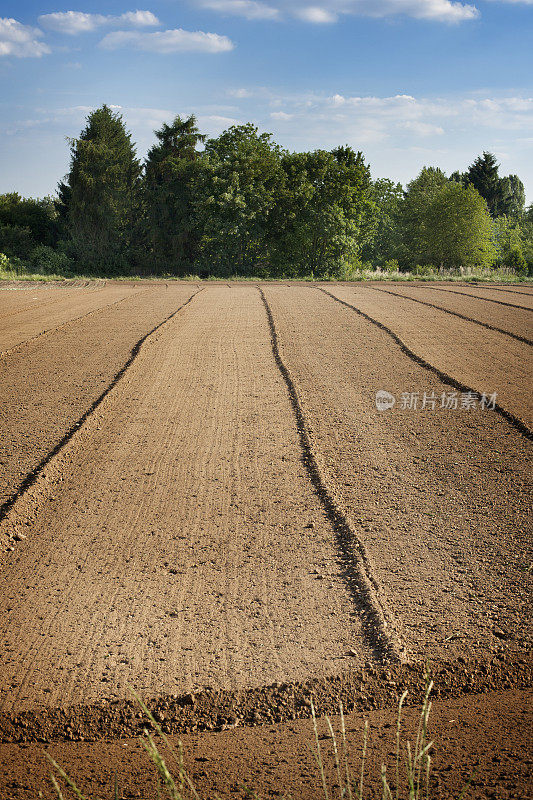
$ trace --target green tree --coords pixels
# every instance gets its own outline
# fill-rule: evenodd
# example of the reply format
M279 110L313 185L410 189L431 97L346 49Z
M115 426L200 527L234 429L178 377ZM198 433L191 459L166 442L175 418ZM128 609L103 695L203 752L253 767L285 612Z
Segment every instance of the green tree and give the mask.
M58 229L57 215L52 198L37 199L29 198L23 198L17 193L0 194L0 251L9 256L14 256L25 259L37 245L43 245L51 247L57 243Z
M358 264L361 247L371 236L370 216L373 209L370 173L362 155L348 147L341 147L331 151L319 150L307 153L285 154L282 163L285 175L284 190L278 201L275 214L276 223L273 227L272 258L278 273L311 274L319 276L348 274Z
M155 132L158 142L149 152L146 159L143 183L143 197L149 255L159 268L178 272L192 265L197 258L200 236L196 206L198 199L199 178L205 163L200 156L198 145L206 139L198 130L194 115L183 121L178 115L171 125L164 124L161 130Z
M464 174L456 172L451 176L451 180L459 180L465 185L472 184L486 201L492 217L503 216L520 216L524 210L525 200L525 192L523 184L517 175L511 175L504 177L499 177L499 167L495 155L485 151L482 156L478 157Z
M464 184L471 184L486 201L490 213L492 217L498 216L502 198L502 187L498 172L499 168L495 155L489 152L484 151L482 156L479 156L468 169L464 175Z
M399 257L401 246L401 230L399 222L404 193L401 184L388 179L379 179L373 182L371 192L371 199L374 205L373 213L370 218L371 224L370 241L363 247L362 256L363 260L371 262L374 266L382 266L387 262Z
M443 171L438 168L430 167L424 167L416 178L407 185L403 202L399 204L398 213L399 238L398 259L404 268L411 268L419 264L423 265L431 262L428 253L428 241L431 233L429 229L430 224L427 213L429 207L433 200L449 183Z
M522 229L516 218L503 215L495 219L493 223L494 238L496 247L496 263L514 269L518 272L523 272L526 268L526 261L523 251L523 246L525 243ZM527 229L527 221L524 227L524 234Z
M416 179L409 184L400 211L400 222L402 233L402 261L404 266L424 265L429 264L445 268L457 268L461 266L486 266L492 263L495 254L492 226L486 203L470 183L466 187L460 182L448 180L441 170L434 168L424 168Z
M491 221L485 201L471 185L465 187L454 182L449 182L433 195L424 214L424 228L426 240L427 263L447 268L490 266L494 260L495 254L492 238L493 234Z
M525 189L523 184L517 175L510 175L501 179L501 193L502 195L499 206L499 214L513 217L518 219L524 211L525 201Z
M203 232L200 257L202 265L210 271L225 275L236 273L253 274L260 270L268 269L268 245L270 216L281 190L284 176L281 167L281 150L272 140L271 134L266 133L260 134L255 126L247 124L240 126L232 126L218 137L207 141L204 156L205 161L197 209Z
M105 105L88 115L86 126L78 139L72 140L70 170L66 178L59 186L58 210L63 224L68 248L76 260L86 268L94 270L122 269L126 266L136 217L139 213L139 185L141 170L130 135L126 132L122 117Z

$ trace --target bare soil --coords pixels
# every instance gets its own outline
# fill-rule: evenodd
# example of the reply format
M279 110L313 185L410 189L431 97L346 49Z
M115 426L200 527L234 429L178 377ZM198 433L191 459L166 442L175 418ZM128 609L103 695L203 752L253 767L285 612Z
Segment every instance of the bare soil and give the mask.
M417 304L415 312L413 302L363 288L334 287L332 294L354 305L365 313L393 330L412 351L444 373L467 385L478 392L490 394L497 392L499 404L512 415L522 420L527 427L533 430L533 403L530 377L531 345L503 337L500 333L482 328L475 323L456 318L438 310Z
M19 319L18 335L31 337L1 356L0 401L2 492L0 575L0 737L7 766L0 774L0 797L34 797L35 782L44 780L44 763L35 742L57 742L50 751L99 790L125 754L129 797L148 797L153 774L143 768L132 736L144 724L130 700L130 686L147 698L171 733L192 731L190 760L202 789L233 797L244 780L268 797L284 791L316 798L319 786L305 751L311 697L321 713L335 713L340 699L353 714L370 713L378 726L372 760L391 747L396 702L404 686L417 704L424 689L424 663L430 661L441 699L435 724L442 743L435 797L451 797L473 760L481 763L473 797L526 798L528 701L531 682L531 540L529 524L532 408L529 394L530 346L507 333L527 338L527 311L421 288L391 287L404 298L362 286L205 286L76 288L47 288L35 317L18 292L0 292L0 317ZM440 408L440 397L455 392L446 376L479 392L498 392L499 409ZM436 398L435 408L402 408L402 391ZM391 391L399 401L388 412L375 409L376 390ZM413 302L411 295L440 304L443 310ZM350 721L359 737L361 716ZM494 749L483 756L483 741Z
M412 287L408 285L394 285L380 286L376 285L368 288L395 296L410 298L413 301L443 310L454 316L472 321L483 327L508 334L512 338L519 337L527 343L533 343L533 316L531 312L487 303L477 298L462 297L451 292L439 294L431 289L424 291L423 287Z
M469 800L527 800L532 797L531 780L533 721L533 692L508 690L433 701L428 734L434 742L430 796L435 800L458 798L467 782L472 780L465 796ZM201 797L247 798L253 790L259 798L293 797L302 800L316 800L324 794L314 756L315 740L311 721L298 719L288 723L236 728L220 732L207 732L168 737L175 749L182 740L186 767ZM136 736L107 742L77 742L0 744L0 794L7 800L25 800L36 797L39 789L46 800L56 798L49 777L51 769L43 753L48 753L69 773L88 796L111 797L116 776L123 800L156 800L158 783L155 770ZM355 781L359 782L364 723L369 725L368 749L364 773L365 799L381 800L380 772L382 763L387 764L389 780L394 783L397 714L389 708L348 714L345 718L350 771ZM338 791L332 746L325 720L319 720L318 729L329 795ZM402 739L414 743L419 717L419 707L409 707L403 711ZM332 716L333 729L338 737L340 729L339 717ZM162 746L170 768L176 771L173 759ZM402 752L401 776L404 769Z

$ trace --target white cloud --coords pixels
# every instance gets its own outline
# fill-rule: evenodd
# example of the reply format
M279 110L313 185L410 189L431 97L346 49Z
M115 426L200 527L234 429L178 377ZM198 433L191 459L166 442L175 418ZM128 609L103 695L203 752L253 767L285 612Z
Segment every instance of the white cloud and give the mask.
M49 47L38 39L42 36L42 32L35 28L20 23L14 19L10 18L0 18L0 56L33 57L40 57L51 52Z
M239 88L235 89L228 89L227 92L228 95L237 99L242 99L252 97L253 93L248 90L244 88Z
M294 115L281 111L277 112L273 112L269 114L272 119L279 120L288 120L292 119Z
M130 11L118 16L97 14L73 11L57 12L42 15L38 18L41 25L49 30L70 35L92 32L100 28L108 26L119 26L128 25L134 27L154 27L160 24L159 20L151 11Z
M435 136L435 135L439 136L445 134L444 128L439 125L437 125L421 121L408 121L402 124L404 129L410 131L416 135L422 137Z
M355 15L382 18L404 15L411 18L438 22L457 23L478 18L479 12L475 5L457 0L324 0L318 5L309 5L303 0L271 0L268 5L257 0L192 0L200 6L216 11L238 15L249 19L285 17L295 17L304 21L317 24L333 23L342 15ZM527 3L533 0L522 0Z
M455 23L476 18L480 13L474 5L451 0L348 0L347 7L351 12L373 17L386 17L396 15L405 15L413 18Z
M160 21L152 12L145 10L137 10L135 11L128 11L116 18L117 24L128 23L136 27L154 27L160 25Z
M198 31L194 32L181 29L176 29L150 33L144 33L132 31L118 31L107 34L100 43L101 48L113 50L123 47L132 47L140 50L164 54L195 51L210 53L217 53L230 51L234 49L234 44L228 37L213 33Z
M338 14L327 9L327 8L315 6L306 6L294 10L293 14L304 21L317 24L327 24L336 22L338 18Z
M250 20L271 19L277 19L280 15L280 10L257 0L201 0L201 7L216 11L225 14L240 16Z

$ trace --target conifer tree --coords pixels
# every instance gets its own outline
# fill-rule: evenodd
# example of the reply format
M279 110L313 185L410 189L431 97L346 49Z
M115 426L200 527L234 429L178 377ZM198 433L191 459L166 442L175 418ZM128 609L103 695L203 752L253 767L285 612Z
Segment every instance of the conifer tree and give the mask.
M199 231L196 210L196 200L198 177L202 169L198 145L206 139L198 130L194 115L183 121L178 115L171 125L164 124L161 130L154 132L159 142L152 147L147 156L143 184L143 196L149 254L156 268L178 272L192 265L196 257L199 239Z
M139 209L139 183L141 170L130 135L125 129L121 115L111 110L106 104L88 115L86 126L78 138L71 141L71 158L70 171L58 188L58 209L68 249L81 266L90 270L110 271L126 267L135 219Z

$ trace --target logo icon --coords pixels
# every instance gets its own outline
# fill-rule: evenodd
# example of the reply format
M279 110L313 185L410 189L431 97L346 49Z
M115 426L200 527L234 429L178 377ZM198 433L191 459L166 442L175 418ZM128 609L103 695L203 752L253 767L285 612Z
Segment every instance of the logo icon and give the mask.
M395 404L395 398L392 394L387 391L383 390L378 390L376 393L376 406L379 411L383 411L391 409Z

